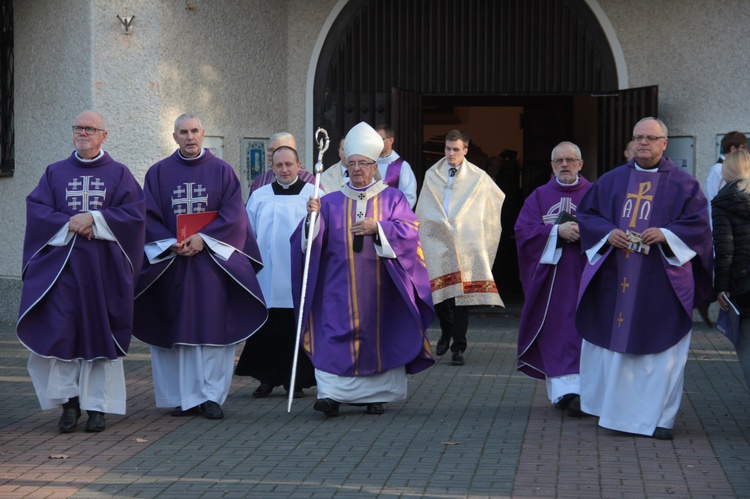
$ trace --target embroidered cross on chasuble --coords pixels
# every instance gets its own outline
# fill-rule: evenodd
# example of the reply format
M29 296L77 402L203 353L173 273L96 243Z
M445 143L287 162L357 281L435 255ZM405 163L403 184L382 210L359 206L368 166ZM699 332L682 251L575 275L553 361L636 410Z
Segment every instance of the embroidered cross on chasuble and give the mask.
M67 205L72 211L80 213L88 211L101 209L105 201L106 193L105 183L99 178L94 178L93 175L77 176L67 183L67 187L65 193Z
M646 255L634 250L617 250L615 256L618 270L619 282L612 284L621 290L616 296L615 314L612 320L612 348L616 351L626 351L631 330L631 322L638 310L635 310L636 292L642 272L641 268ZM638 171L634 169L630 176L626 195L620 211L619 228L626 232L641 233L650 226L650 220L656 201L656 192L661 175Z

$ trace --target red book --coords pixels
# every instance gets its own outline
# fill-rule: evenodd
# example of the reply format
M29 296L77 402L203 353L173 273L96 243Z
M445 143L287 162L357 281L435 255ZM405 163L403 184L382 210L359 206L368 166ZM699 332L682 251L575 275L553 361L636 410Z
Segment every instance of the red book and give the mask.
M218 216L218 211L208 211L189 214L181 214L177 215L177 238L178 242L183 242L186 238L199 232L204 228Z

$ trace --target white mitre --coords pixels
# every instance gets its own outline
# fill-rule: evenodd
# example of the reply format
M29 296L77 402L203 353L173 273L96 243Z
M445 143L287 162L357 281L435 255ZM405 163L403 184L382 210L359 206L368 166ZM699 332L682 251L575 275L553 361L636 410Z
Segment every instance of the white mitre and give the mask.
M347 159L353 155L360 155L370 159L376 161L383 149L384 145L383 139L380 136L370 125L363 121L356 125L346 134L346 138L344 142L344 151Z

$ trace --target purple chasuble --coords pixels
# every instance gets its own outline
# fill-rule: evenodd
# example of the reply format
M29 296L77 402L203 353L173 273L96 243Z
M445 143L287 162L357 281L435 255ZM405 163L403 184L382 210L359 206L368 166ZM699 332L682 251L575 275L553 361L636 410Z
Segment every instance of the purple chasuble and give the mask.
M177 152L152 166L147 173L144 187L147 203L146 243L176 238L176 217L178 213L218 211L218 217L199 232L235 248L228 260L224 260L212 251L206 242L203 251L191 257L177 256L152 264L145 259L136 290L134 334L138 339L152 346L170 348L175 344L198 345L231 345L244 340L258 330L267 319L267 310L255 273L262 268L260 253L246 215L239 181L231 166L206 149L200 158L187 161Z
M391 187L398 189L399 185L400 177L401 170L404 159L399 157L388 165L386 172L385 178L382 180Z
M586 264L581 281L576 322L579 333L589 342L612 351L642 355L661 352L673 346L692 329L692 308L710 299L713 261L711 232L708 217L708 204L698 182L691 176L680 170L667 158L662 158L655 173L637 171L632 161L602 176L582 199L578 212L581 230L582 245L585 250L594 246L615 228L639 232L651 227L669 229L697 255L681 266L670 265L663 253L671 255L671 250L666 243L652 246L648 254L614 249L607 244L599 251L604 254L594 265Z
M353 251L353 237L350 230L356 219L356 202L341 191L331 193L321 198L320 230L312 245L303 319L303 346L317 369L341 376L365 376L378 374L403 365L408 373L417 373L433 365L427 329L434 317L429 280L418 236L418 222L405 197L399 190L387 187L367 201L365 216L378 221L397 258L382 258L377 255L373 236L365 236L362 251ZM304 219L291 238L292 262L292 287L295 309L299 314L300 295L305 256L301 248ZM365 190L356 190L360 194L365 198Z
M575 327L575 315L579 282L586 262L579 243L567 243L558 236L558 242L562 243L562 255L556 265L539 263L552 229L560 213L564 211L575 215L580 200L592 184L580 176L576 185L562 185L554 177L545 185L538 188L526 199L515 224L515 231L520 273L525 297L519 329L518 350L518 370L531 377L541 379L579 373L581 338Z
M132 332L133 292L136 278L141 266L144 240L145 198L142 190L126 166L113 160L105 151L100 158L92 162L80 161L74 153L67 159L48 166L38 185L27 198L27 222L23 253L23 287L17 332L20 341L37 355L67 360L104 358L112 360L127 353ZM89 239L73 234L66 246L52 246L47 244L72 216L89 211L99 211L116 240Z

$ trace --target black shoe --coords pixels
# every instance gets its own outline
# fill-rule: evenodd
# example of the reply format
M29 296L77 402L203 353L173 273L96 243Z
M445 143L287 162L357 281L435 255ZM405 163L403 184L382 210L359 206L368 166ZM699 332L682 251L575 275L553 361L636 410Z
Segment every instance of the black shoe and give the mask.
M572 394L574 395L569 401L567 405L568 415L570 417L576 418L580 418L585 415L581 409L580 396L577 394Z
M451 361L451 365L454 366L461 366L465 364L465 361L461 351L457 351L453 353Z
M382 403L370 403L372 404L367 404L366 412L367 414L380 415L384 413L384 408Z
M578 405L580 409L580 398L578 394L573 393L569 393L560 398L559 402L554 403L555 408L562 410L568 409L571 402L576 398L578 398Z
M63 411L58 423L58 427L61 433L66 433L71 432L77 427L77 422L81 415L81 413L77 396L63 405Z
M437 356L442 356L448 351L450 342L450 338L442 338L438 341L435 352Z
M653 438L661 440L672 440L673 438L672 429L665 428L661 427L656 427L656 428L652 436Z
M174 417L181 417L194 416L199 414L199 410L198 406L196 406L186 410L182 410L181 407L177 407L169 413Z
M259 387L253 392L252 396L255 398L263 398L267 397L271 394L273 390L273 386L265 383L261 383Z
M305 394L302 389L297 389L297 387L294 391L293 396L293 398L297 399L300 398L304 398L305 396ZM286 393L288 398L289 392L287 388L287 392Z
M208 419L221 419L225 416L219 404L210 400L199 405L199 409L202 415Z
M337 417L340 403L332 399L328 398L321 399L317 399L313 407L315 411L323 412L326 417Z
M96 411L87 411L89 417L85 429L86 432L100 432L104 430L105 426L104 413Z

